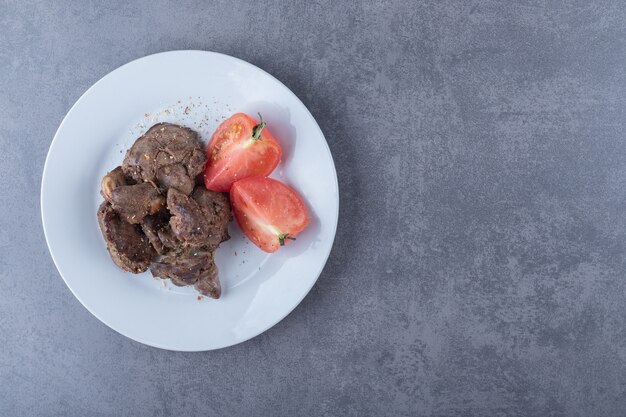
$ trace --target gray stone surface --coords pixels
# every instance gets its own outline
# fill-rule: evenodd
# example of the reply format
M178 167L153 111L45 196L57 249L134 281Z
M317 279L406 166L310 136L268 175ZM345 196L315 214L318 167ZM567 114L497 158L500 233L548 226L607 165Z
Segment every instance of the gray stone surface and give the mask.
M623 1L517 1L273 2L138 1L81 2L2 0L0 4L0 280L0 416L130 416L219 415L242 416L626 416L626 85L626 6ZM57 273L45 245L39 211L39 187L46 152L59 123L74 101L96 80L120 65L147 54L174 49L207 49L238 56L270 72L292 89L309 107L325 133L337 164L342 202L337 239L328 263L313 291L287 319L256 339L222 351L188 354L156 350L124 338L92 317L71 294Z

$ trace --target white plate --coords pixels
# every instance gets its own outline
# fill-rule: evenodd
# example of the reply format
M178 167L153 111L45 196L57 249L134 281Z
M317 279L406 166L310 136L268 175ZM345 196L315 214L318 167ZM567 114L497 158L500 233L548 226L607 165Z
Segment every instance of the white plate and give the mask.
M276 324L297 306L315 283L330 253L337 225L339 200L336 173L330 152L322 132L306 107L288 88L264 71L239 59L216 53L200 51L173 51L144 57L118 68L93 85L74 105L61 124L51 144L44 169L41 194L42 219L48 246L55 264L70 290L87 309L109 327L134 340L160 348L184 351L197 351L221 348L248 340ZM192 288L179 288L166 281L153 279L149 272L139 275L122 272L110 259L97 224L96 212L100 202L99 185L102 175L121 163L125 151L145 130L158 121L175 122L197 130L205 143L222 119L238 111L254 115L259 111L283 149L283 160L272 175L295 188L308 204L313 221L298 239L271 255L261 251L244 237L234 222L230 226L231 239L220 246L216 255L223 291L221 300L199 299Z

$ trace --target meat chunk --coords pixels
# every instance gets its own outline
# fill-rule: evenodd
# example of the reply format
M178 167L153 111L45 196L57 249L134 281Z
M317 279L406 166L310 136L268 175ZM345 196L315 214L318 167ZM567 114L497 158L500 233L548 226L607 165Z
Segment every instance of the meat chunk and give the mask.
M188 196L193 190L195 182L194 178L189 177L185 168L182 164L173 164L159 167L156 172L156 177L159 185L165 194L170 188L174 188Z
M165 199L160 193L157 188L148 182L132 185L125 185L119 186L112 190L110 201L114 210L118 212L123 219L130 223L136 224L141 223L144 217L155 213L161 209L165 204Z
M232 217L230 203L226 194L214 191L207 190L204 186L201 185L196 187L191 196L198 204L204 215L209 227L207 239L205 244L215 248L222 242L228 240L230 237L228 233L228 225Z
M195 256L192 254L172 256L164 256L157 262L151 264L150 269L154 277L168 278L177 286L193 285L199 280L200 272L208 261L208 253L204 253L200 256Z
M204 244L208 238L209 232L209 225L201 208L195 200L172 187L168 192L167 199L167 207L171 214L170 223L171 228L178 239L189 245L195 246Z
M150 267L152 274L157 277L168 278L177 286L195 285L197 290L203 294L213 298L219 298L221 294L221 288L218 276L218 271L213 258L214 251L207 251L200 249L191 248L184 253L173 256L163 256L159 262L154 262Z
M207 190L204 186L198 185L189 198L175 189L171 189L168 193L167 204L168 209L172 215L170 222L172 230L178 239L191 246L202 246L216 248L223 241L229 239L228 230L228 224L231 218L230 204L225 194Z
M202 172L206 158L201 141L197 138L197 134L193 130L173 124L165 123L160 123L153 126L133 144L126 154L122 167L124 174L138 182L150 181L154 182L158 181L157 174L160 170L169 165L179 164L185 170L185 174L192 182ZM161 173L162 179L165 174Z
M157 257L157 253L150 244L147 237L143 234L138 226L124 221L117 212L113 210L111 204L105 201L100 206L97 214L99 225L110 255L115 264L124 270L134 273L138 273L146 271L148 267Z
M141 225L142 230L158 254L163 254L167 249L161 240L159 233L160 230L165 227L169 227L168 223L169 221L169 214L166 209L163 208L153 215L148 215L142 220Z
M219 278L219 272L217 266L213 261L211 268L207 268L203 270L203 273L196 283L195 285L195 289L205 296L216 299L220 298L221 294L221 284Z
M106 174L103 178L101 182L101 194L105 200L110 201L112 192L117 187L127 184L127 180L120 165L113 170Z
M158 236L160 240L164 247L164 251L169 252L180 252L183 248L183 244L176 236L168 223L158 230Z

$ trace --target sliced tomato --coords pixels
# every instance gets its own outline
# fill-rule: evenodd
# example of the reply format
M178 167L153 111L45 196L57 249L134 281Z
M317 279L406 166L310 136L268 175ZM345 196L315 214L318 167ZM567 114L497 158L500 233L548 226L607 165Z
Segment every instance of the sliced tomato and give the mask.
M275 169L279 162L282 154L280 146L268 129L265 122L256 120L243 113L236 113L219 126L211 138L206 150L208 159L204 174L206 189L223 192L228 192L235 181L252 176L267 176Z
M231 189L230 196L233 210L236 220L248 238L262 250L271 253L295 239L298 234L306 227L309 221L306 207L297 192L288 186L274 179L262 177L250 177L234 183Z

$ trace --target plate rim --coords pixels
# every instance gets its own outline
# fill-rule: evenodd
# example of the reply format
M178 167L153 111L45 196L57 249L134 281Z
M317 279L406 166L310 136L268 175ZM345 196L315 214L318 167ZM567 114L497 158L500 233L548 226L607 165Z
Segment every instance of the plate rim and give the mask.
M190 352L199 352L223 349L246 342L267 331L282 321L298 307L317 282L327 263L334 246L339 219L340 199L337 171L328 142L321 128L308 108L293 91L273 75L261 68L240 58L219 52L191 49L189 50L170 50L147 55L134 59L108 72L89 87L75 102L66 113L58 127L48 148L43 168L40 190L40 206L42 226L47 247L56 269L69 290L85 309L106 326L124 337L147 346L171 351ZM305 112L312 121L323 139L323 144L332 166L332 175L337 202L334 212L334 221L332 227L332 242L324 256L318 271L314 274L315 278L311 282L311 284L291 308L287 310L274 322L252 333L244 339L232 343L220 344L216 347L196 349L172 348L161 344L135 337L111 325L90 308L80 297L61 271L58 260L55 256L51 247L46 225L46 217L44 207L44 191L49 177L47 173L51 153L56 144L59 133L75 108L80 105L95 88L106 79L128 66L145 59L149 59L159 55L193 54L212 55L232 60L244 66L260 72L264 74L284 88L304 108Z

